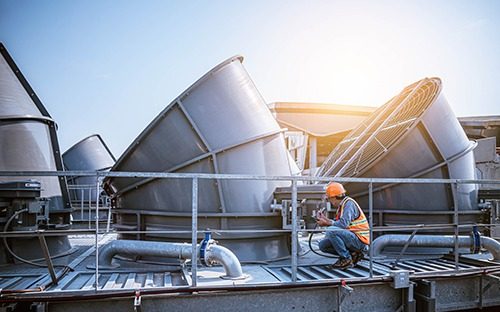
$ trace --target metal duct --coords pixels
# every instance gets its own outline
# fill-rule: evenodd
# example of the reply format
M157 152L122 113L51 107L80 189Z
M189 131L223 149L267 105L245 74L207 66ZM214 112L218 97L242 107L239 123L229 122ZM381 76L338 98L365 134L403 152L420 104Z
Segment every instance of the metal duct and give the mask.
M436 235L416 235L408 242L408 241L412 235L391 235L384 235L375 239L372 243L371 248L373 252L373 256L379 256L384 248L390 246L396 246L401 247L407 245L413 247L435 247L454 248L455 244L455 236L451 235L438 236ZM489 251L493 256L493 261L500 261L500 243L493 239L488 237L480 236L481 246ZM474 245L473 240L471 236L458 236L458 248L469 248Z
M72 171L108 171L115 163L117 161L99 134L94 134L81 140L66 151L62 156L65 169ZM68 184L78 186L93 186L91 189L90 199L92 202L96 202L96 181L95 177L72 177L68 179ZM82 200L82 194L78 190L74 190L70 192L71 200ZM83 199L88 200L88 195L83 194Z
M334 149L318 171L318 176L344 177L395 178L431 178L474 179L473 143L469 141L442 93L442 86L440 78L425 78L405 88L402 92L376 111L371 116L355 129ZM477 189L475 185L459 185L458 190L451 188L449 184L394 184L390 185L374 184L374 208L387 211L384 215L384 224L435 223L448 223L453 219L450 213L456 205L460 211L468 211L477 209ZM368 207L367 184L349 183L346 187L349 193L359 201L361 205ZM430 217L426 214L409 215L407 211L437 211L444 212ZM463 213L465 220L475 220L474 213L466 216Z
M98 258L99 267L104 269L118 267L112 265L112 258L116 255L160 257L180 259L191 259L192 255L192 244L183 243L153 242L130 240L115 240L104 246L99 252L99 260ZM216 262L222 264L226 273L227 278L236 279L244 277L240 262L236 256L228 249L212 242L207 245L205 253L205 259L206 263ZM198 249L198 257L201 254ZM196 246L199 250L200 245Z
M285 176L290 174L284 138L278 125L242 64L243 58L238 56L229 59L217 66L197 81L163 110L129 147L113 167L111 171L143 171L197 173L244 174L270 176ZM263 233L258 230L282 229L281 216L270 209L273 191L276 187L290 184L276 181L259 181L199 180L199 229L241 229L253 231L245 234L224 233L215 238L234 251L241 260L261 260L278 258L288 255L288 234ZM110 178L104 181L107 192L115 198L118 228L148 230L191 230L191 181L187 179ZM146 233L141 239L180 241L189 240L191 235Z
M0 42L0 171L62 171L63 167L56 132L56 124L16 65L4 46ZM41 183L41 192L39 196L44 198L44 207L48 207L49 212L45 227L58 228L68 226L70 222L70 205L65 178L36 176L24 177L9 177L1 176L0 183L27 181L37 181ZM41 256L38 240L24 239L11 239L12 249L22 257L32 258ZM70 247L67 237L50 237L48 243L51 254L59 254ZM17 201L15 197L10 197L9 201ZM30 222L29 226L36 225ZM1 213L8 214L13 211ZM8 218L9 214L2 217Z
M56 132L56 124L47 111L10 56L4 46L0 43L1 56L0 61L0 144L2 148L0 154L0 171L62 171L63 167ZM70 208L65 179L54 177L28 177L42 182L42 197L50 198L53 209L58 210L66 208ZM0 177L0 182L18 180L18 177Z

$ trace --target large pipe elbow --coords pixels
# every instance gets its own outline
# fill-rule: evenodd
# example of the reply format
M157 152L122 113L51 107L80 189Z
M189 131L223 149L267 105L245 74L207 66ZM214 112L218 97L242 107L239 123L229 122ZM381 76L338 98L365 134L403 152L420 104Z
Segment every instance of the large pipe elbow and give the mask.
M481 242L482 246L490 252L493 256L494 261L500 262L500 243L496 240L492 238L482 236L481 238Z
M408 246L417 247L434 247L453 248L455 245L455 236L451 235L445 235L441 236L435 235L416 235L409 241L411 235L403 235L391 234L389 235L384 235L374 240L371 245L372 253L373 256L379 256L384 248L388 246L405 246L408 242ZM489 251L493 256L493 261L500 261L500 243L493 239L488 237L480 237L482 247ZM458 236L458 244L459 248L470 247L473 245L473 239L469 236Z
M119 267L119 265L113 265L112 260L115 255L140 256L153 256L169 258L186 259L191 259L192 255L192 245L185 243L175 243L131 240L115 240L102 247L99 251L98 263L100 268L106 269ZM219 263L223 265L227 278L236 279L244 277L240 262L234 253L230 250L222 246L219 246L214 243L209 243L205 250L205 263ZM201 254L198 251L198 256Z
M232 279L237 279L244 278L243 272L241 266L240 261L232 251L225 247L213 244L210 244L207 248L205 258L206 263L214 263L214 262L222 264L226 273L226 277Z

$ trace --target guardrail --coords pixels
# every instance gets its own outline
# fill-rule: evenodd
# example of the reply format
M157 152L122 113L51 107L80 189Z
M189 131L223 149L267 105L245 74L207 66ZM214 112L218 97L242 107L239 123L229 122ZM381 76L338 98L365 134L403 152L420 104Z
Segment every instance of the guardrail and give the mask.
M73 222L77 221L81 223L86 221L88 229L91 229L93 220L92 214L96 207L96 200L103 205L106 210L107 215L106 218L107 222L106 227L108 233L110 229L111 217L111 205L109 197L101 195L103 192L96 193L96 186L92 184L68 184L69 194L73 211L72 215L75 217L75 212L79 207L80 218L76 220L73 218ZM85 212L87 212L87 217L85 221Z
M440 183L451 184L456 193L462 184L491 184L500 185L500 180L473 180L449 179L381 178L342 178L299 176L269 176L226 174L180 173L146 172L118 172L84 171L51 172L31 171L0 171L0 176L17 176L21 177L30 176L56 176L60 177L83 176L92 176L98 178L95 187L96 194L100 194L103 178L110 177L180 179L190 179L192 183L192 205L191 209L192 215L191 231L153 231L157 233L191 233L192 259L198 259L197 241L198 231L198 190L199 180L205 179L228 180L262 180L287 181L291 182L292 224L291 230L268 230L264 232L291 232L291 261L292 283L297 283L298 249L298 231L318 232L318 230L299 229L297 217L297 185L298 181L321 182L327 183L334 180L341 183L347 182L368 184L369 203L368 212L368 221L373 225L373 185L379 183L394 183L433 184ZM455 241L454 252L455 270L459 269L458 238L459 228L471 228L476 225L488 227L493 224L469 224L465 225L459 224L459 213L456 198L453 213L453 223L433 225L397 226L370 226L370 234L372 238L374 232L383 232L406 230L416 231L426 229L454 229ZM99 265L98 261L99 251L98 245L100 234L107 233L99 229L99 199L95 206L95 230L68 230L63 232L67 234L95 234L95 251L96 255L95 272L95 291L99 290L98 278L99 274ZM34 232L1 232L0 237L20 237L33 236ZM195 260L191 268L192 278L192 287L197 287L197 266ZM49 236L54 235L61 235L62 231L38 231L35 235ZM151 231L115 231L112 233L123 234L130 234L151 233ZM369 254L370 278L373 278L373 254L371 248ZM246 231L240 230L216 230L222 233L241 233Z

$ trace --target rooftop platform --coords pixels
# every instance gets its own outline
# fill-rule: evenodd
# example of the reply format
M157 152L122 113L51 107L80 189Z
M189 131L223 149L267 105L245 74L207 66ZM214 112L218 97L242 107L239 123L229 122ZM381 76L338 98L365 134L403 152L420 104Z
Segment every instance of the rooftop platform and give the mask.
M290 258L274 262L242 263L246 278L238 280L223 279L225 272L221 266L205 267L197 266L197 285L192 287L191 268L189 261L180 265L174 261L164 262L141 260L136 261L116 256L114 261L120 264L119 269L109 270L100 269L97 287L95 281L95 236L89 235L71 236L74 252L65 257L53 260L56 266L57 284L52 283L48 268L38 268L25 264L9 265L0 268L1 303L39 302L51 311L78 311L90 308L110 311L119 306L127 310L133 308L133 298L137 295L144 297L142 303L154 306L176 306L180 301L194 310L210 307L225 311L231 310L219 306L227 300L235 301L246 310L267 310L260 304L253 304L250 297L265 293L269 301L266 307L273 311L278 303L290 308L298 307L297 298L302 298L301 302L308 301L316 297L324 304L305 306L303 310L325 311L331 296L336 296L336 305L341 308L349 302L349 310L359 304L359 293L366 300L377 303L373 305L373 311L393 311L402 306L415 305L419 297L421 303L431 304L443 311L452 311L465 307L474 308L500 305L500 264L488 261L490 254L462 255L456 264L453 256L427 255L404 255L395 264L396 254L375 258L372 263L366 258L353 267L345 270L333 269L329 265L336 260L318 256L309 250L306 237L301 237L301 251L298 259L297 282L292 282L292 271ZM105 234L98 239L100 246L116 238L116 234ZM457 295L444 298L439 304L438 292L447 290ZM312 246L317 250L317 239ZM471 287L464 296L461 292ZM243 298L242 294L250 296L248 300ZM209 294L212 299L206 301Z

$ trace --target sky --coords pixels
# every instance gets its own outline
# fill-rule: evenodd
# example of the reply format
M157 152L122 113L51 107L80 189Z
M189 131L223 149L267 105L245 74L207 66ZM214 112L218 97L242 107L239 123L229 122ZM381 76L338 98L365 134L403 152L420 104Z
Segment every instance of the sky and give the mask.
M237 1L156 1L98 0L50 1L0 0L0 40L5 46L57 124L60 147L64 151L86 136L96 133L101 135L117 159L147 125L174 99L200 77L222 61L234 55L243 55L245 67L267 103L287 101L379 106L401 91L405 86L425 77L441 77L444 92L456 116L500 115L499 87L500 81L500 1L423 0L417 1L279 1L269 0Z

